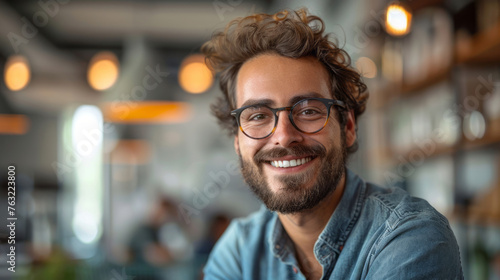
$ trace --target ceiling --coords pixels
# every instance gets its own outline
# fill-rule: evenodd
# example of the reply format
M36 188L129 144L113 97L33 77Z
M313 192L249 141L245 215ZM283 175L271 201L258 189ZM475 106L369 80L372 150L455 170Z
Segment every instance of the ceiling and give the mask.
M105 99L115 99L117 93L100 94L94 91L86 84L85 77L89 60L99 50L109 50L118 55L123 73L129 77L119 88L125 92L144 75L144 66L160 62L166 65L171 73L176 73L183 57L191 53L199 52L199 48L215 30L223 28L231 19L266 10L273 1L267 0L249 2L240 0L192 1L77 1L45 0L46 6L40 5L38 1L0 1L0 65L2 70L8 56L18 54L27 57L32 71L32 79L29 86L20 92L8 92L2 83L0 90L4 92L0 102L0 113L19 113L34 112L56 115L70 104L96 104ZM173 74L170 79L177 78ZM142 64L142 70L137 70Z

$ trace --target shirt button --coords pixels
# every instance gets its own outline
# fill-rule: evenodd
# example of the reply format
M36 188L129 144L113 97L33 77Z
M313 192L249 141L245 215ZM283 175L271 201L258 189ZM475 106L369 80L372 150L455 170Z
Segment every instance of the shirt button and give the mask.
M276 245L275 247L276 249L280 249L280 245Z
M296 267L293 267L294 274L295 272L297 275L298 271Z

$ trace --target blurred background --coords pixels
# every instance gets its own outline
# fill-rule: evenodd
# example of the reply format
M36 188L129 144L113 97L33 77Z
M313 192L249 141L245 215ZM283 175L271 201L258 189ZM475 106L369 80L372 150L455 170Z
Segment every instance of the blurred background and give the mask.
M307 1L261 0L117 1L70 0L4 1L0 2L0 143L0 221L8 226L0 226L0 279L201 279L201 270L214 243L233 218L244 216L261 207L242 181L232 140L220 130L208 107L219 93L217 82L207 69L199 52L200 46L232 19L258 12L274 13L282 9L304 7L324 19L328 31L352 56L352 63L362 74L371 94L366 112L359 120L360 150L350 158L349 167L366 179L382 185L395 185L426 199L449 219L459 243L465 279L500 279L500 0L428 0L393 2L382 0L329 0Z

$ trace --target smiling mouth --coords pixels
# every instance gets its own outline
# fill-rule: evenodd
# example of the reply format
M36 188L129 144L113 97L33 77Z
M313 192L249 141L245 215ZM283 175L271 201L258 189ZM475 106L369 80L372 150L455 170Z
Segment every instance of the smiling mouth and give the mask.
M274 167L282 168L286 168L298 166L302 165L312 160L314 158L312 157L306 157L297 159L289 160L280 160L270 161L270 164Z

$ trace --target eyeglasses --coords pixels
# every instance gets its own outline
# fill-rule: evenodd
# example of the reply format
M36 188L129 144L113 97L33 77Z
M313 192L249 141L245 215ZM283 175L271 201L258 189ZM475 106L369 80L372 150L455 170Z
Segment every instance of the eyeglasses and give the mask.
M278 112L283 111L289 111L288 117L293 126L299 131L303 133L310 134L317 133L325 127L329 119L331 106L335 105L345 109L345 105L342 101L330 99L318 98L307 98L295 103L292 107L271 108L266 105L261 104L245 106L235 110L231 111L231 115L235 117L240 128L243 133L250 138L255 139L262 139L271 135L275 132L278 122Z

